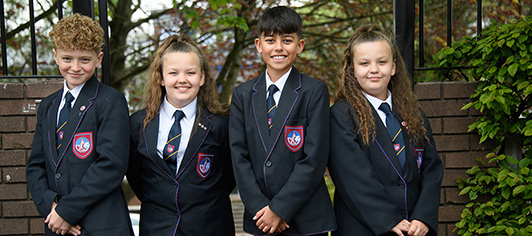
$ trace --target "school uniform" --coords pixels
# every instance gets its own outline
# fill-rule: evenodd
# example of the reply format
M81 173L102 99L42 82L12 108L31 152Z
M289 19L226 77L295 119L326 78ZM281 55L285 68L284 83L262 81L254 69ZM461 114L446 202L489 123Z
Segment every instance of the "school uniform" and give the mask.
M424 113L422 113L425 128L427 132L428 141L414 142L406 132L407 124L402 122L403 135L405 142L406 161L403 167L400 165L386 127L373 106L371 106L376 127L369 145L363 145L362 137L355 133L358 129L358 125L353 121L356 114L349 104L344 100L336 103L331 107L331 144L329 165L329 171L336 187L334 200L336 217L338 222L338 229L333 235L392 235L389 231L403 219L412 220L419 220L425 223L430 229L428 235L436 235L437 231L440 188L443 172L443 167L434 142L430 125Z
M26 169L26 176L31 195L39 213L45 218L51 211L52 203L56 198L58 204L55 210L65 221L74 226L81 225L82 236L97 235L133 235L126 201L121 186L122 181L128 165L129 138L128 109L126 100L120 92L108 86L101 83L93 76L83 86L70 111L68 121L63 129L62 144L57 151L56 146L56 129L59 106L62 100L63 89L56 92L42 100L39 106L37 114L37 122L31 150ZM46 227L45 226L45 235L57 235Z
M159 120L160 112L143 130L143 122L147 111L142 110L135 113L130 117L131 129L131 150L130 163L127 176L130 185L142 203L140 217L140 236L155 235L220 235L235 236L231 204L229 196L235 185L231 164L227 133L228 118L214 115L206 109L198 109L186 150L178 167L176 173L172 172L168 165L158 153L157 148L158 133L160 125Z
M245 206L244 221L244 231L257 235L265 234L255 225L254 214L268 205L272 211L288 223L290 227L283 232L289 234L307 235L326 232L336 229L336 223L330 198L323 177L328 158L329 142L329 94L326 86L323 82L301 74L293 66L282 91L275 113L271 129L268 128L266 93L266 73L234 88L231 105L231 115L229 125L229 135L235 175L240 195Z

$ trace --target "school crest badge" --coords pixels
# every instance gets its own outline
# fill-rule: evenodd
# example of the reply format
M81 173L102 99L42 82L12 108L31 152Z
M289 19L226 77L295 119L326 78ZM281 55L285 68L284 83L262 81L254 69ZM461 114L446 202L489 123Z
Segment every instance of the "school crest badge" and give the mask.
M397 153L400 149L400 144L393 144L394 149Z
M418 170L420 173L421 169L421 168L423 156L424 149L422 148L415 148L416 159L417 163Z
M63 139L64 131L60 131L59 134L59 140L62 140Z
M168 153L172 153L173 152L175 147L173 146L175 145L168 144L167 147L167 151Z
M93 141L92 132L84 132L86 133L81 133L75 134L74 138L73 153L80 159L84 159L91 154L91 153L93 149Z
M302 146L304 142L304 137L303 126L285 126L285 143L288 148L293 152L297 152Z
M212 165L213 158L214 156L213 154L209 154L199 153L198 156L198 160L197 167L196 169L199 176L203 179L207 178L210 173Z

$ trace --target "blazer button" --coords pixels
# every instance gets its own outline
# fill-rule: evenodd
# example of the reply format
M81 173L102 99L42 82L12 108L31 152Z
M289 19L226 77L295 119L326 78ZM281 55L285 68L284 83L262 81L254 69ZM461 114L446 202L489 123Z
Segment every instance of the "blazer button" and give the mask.
M266 167L271 167L272 166L272 162L270 161L268 161L265 163Z
M56 179L60 179L61 177L61 173L56 173L55 177Z
M401 213L404 219L405 217L406 219L406 213L407 212L403 211Z
M399 185L400 187L404 189L405 187L405 185L402 181Z

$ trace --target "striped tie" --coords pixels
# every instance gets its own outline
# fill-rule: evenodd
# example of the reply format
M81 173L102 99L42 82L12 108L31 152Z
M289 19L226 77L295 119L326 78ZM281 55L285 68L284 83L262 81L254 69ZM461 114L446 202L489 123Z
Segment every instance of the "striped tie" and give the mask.
M61 143L63 138L64 130L64 128L68 120L69 115L71 108L71 104L74 99L74 98L70 92L67 92L65 96L65 103L59 114L59 121L57 125L56 138L56 147L58 151L61 146Z
M271 84L268 89L267 108L268 106L268 125L269 129L271 129L273 125L273 120L275 115L276 105L273 95L278 91L278 88L273 84Z
M186 115L180 110L176 110L174 114L174 122L171 128L168 136L168 140L165 145L163 151L163 157L165 161L174 175L176 174L177 166L177 152L178 152L181 135L180 120Z
M386 103L382 103L379 108L381 110L386 113L386 124L388 132L392 140L393 146L394 149L401 165L403 168L406 161L406 157L404 149L405 145L404 144L404 139L402 133L402 129L400 124L396 117L392 112L390 106Z

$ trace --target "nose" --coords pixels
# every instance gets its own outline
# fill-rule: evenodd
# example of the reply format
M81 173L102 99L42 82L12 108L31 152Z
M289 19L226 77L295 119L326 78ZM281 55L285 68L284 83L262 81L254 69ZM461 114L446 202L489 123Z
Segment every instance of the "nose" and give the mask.
M379 69L377 65L378 64L372 63L370 65L370 73L378 73L379 71Z
M81 69L81 64L78 60L74 60L72 64L71 65L71 69L74 71L80 71Z
M279 51L283 50L282 49L282 41L280 40L276 40L274 46L274 50Z

